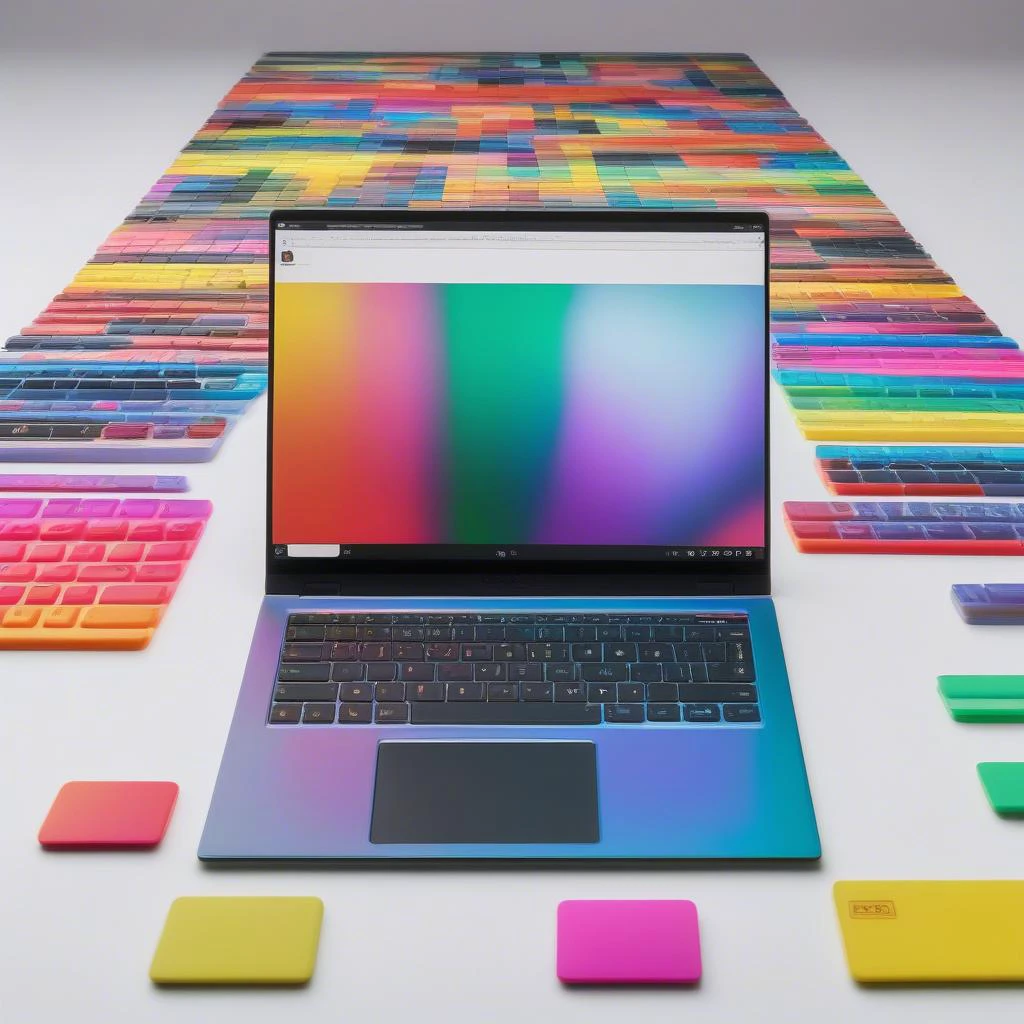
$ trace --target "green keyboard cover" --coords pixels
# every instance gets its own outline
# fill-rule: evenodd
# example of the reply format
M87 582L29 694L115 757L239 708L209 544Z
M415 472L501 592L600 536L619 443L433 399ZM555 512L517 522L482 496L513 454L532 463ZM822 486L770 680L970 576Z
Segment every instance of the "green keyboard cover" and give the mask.
M938 681L940 694L950 714L957 722L1024 722L1024 675L942 675Z

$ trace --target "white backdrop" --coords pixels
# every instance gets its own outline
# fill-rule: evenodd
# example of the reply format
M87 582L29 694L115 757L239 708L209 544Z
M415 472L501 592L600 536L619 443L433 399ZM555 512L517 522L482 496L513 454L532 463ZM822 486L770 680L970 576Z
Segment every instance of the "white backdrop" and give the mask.
M949 721L934 690L938 673L1020 670L1021 631L969 629L958 620L947 596L952 581L1020 580L1024 564L1011 559L800 557L793 552L776 513L776 595L825 854L819 869L620 871L207 871L194 855L261 591L264 403L252 409L215 463L188 469L195 495L214 498L216 515L151 649L140 654L0 654L0 854L6 885L0 906L0 1021L274 1021L297 1012L309 1020L520 1021L525 1018L612 1021L630 1013L651 1020L834 1022L1019 1020L1021 997L1012 989L865 991L847 978L829 890L836 877L1014 877L1024 863L1024 825L993 816L975 778L976 761L1024 758L1024 726L964 727ZM530 4L454 15L410 5L402 23L386 3L347 13L346 31L317 32L309 1L290 5L289 40L270 39L270 9L254 10L220 49L162 47L149 58L117 45L129 36L169 44L204 30L197 5L178 3L158 36L144 4L94 4L56 16L52 2L4 14L13 25L0 66L5 242L0 248L1 328L11 334L57 292L137 199L261 48L273 45L487 45L529 45L747 49L1004 330L1024 337L1020 290L1022 156L1019 105L1024 72L1007 2L975 5L956 31L926 11L950 11L954 4L906 4L882 17L881 6L818 4L773 4L788 20L788 36L759 4L740 17L734 4L717 4L700 23L686 17L690 3L630 5L619 29L597 7L576 38L563 6L530 21ZM327 908L317 976L302 992L165 992L152 989L145 975L166 908L174 896L203 893L320 894ZM699 905L706 978L695 992L566 992L554 980L554 910L559 899L575 897L687 897ZM166 842L154 854L47 855L35 845L35 833L54 793L69 778L174 778L183 790ZM773 485L775 499L822 497L810 455L776 393ZM818 12L797 24L794 11Z

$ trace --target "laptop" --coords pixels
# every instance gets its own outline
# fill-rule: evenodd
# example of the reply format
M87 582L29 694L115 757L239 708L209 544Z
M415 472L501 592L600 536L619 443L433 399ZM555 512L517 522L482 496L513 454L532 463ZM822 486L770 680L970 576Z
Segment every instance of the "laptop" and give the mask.
M270 217L271 351L270 355L266 589L198 856L206 861L291 861L818 858L820 848L770 587L768 424L768 220L760 213L364 210L276 211Z

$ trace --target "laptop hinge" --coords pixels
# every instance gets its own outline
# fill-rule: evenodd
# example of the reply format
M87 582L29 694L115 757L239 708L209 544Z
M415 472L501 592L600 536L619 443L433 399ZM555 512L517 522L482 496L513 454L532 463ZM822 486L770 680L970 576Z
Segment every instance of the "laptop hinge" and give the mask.
M341 589L339 584L326 583L317 583L305 584L302 588L300 596L307 597L341 597Z

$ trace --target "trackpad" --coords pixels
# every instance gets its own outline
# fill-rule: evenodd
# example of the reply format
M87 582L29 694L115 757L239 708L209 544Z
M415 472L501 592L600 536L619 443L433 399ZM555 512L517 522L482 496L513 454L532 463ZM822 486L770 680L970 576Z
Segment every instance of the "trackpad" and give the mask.
M379 743L370 838L375 844L574 844L599 841L595 744L586 741L546 742L476 742L386 741Z

